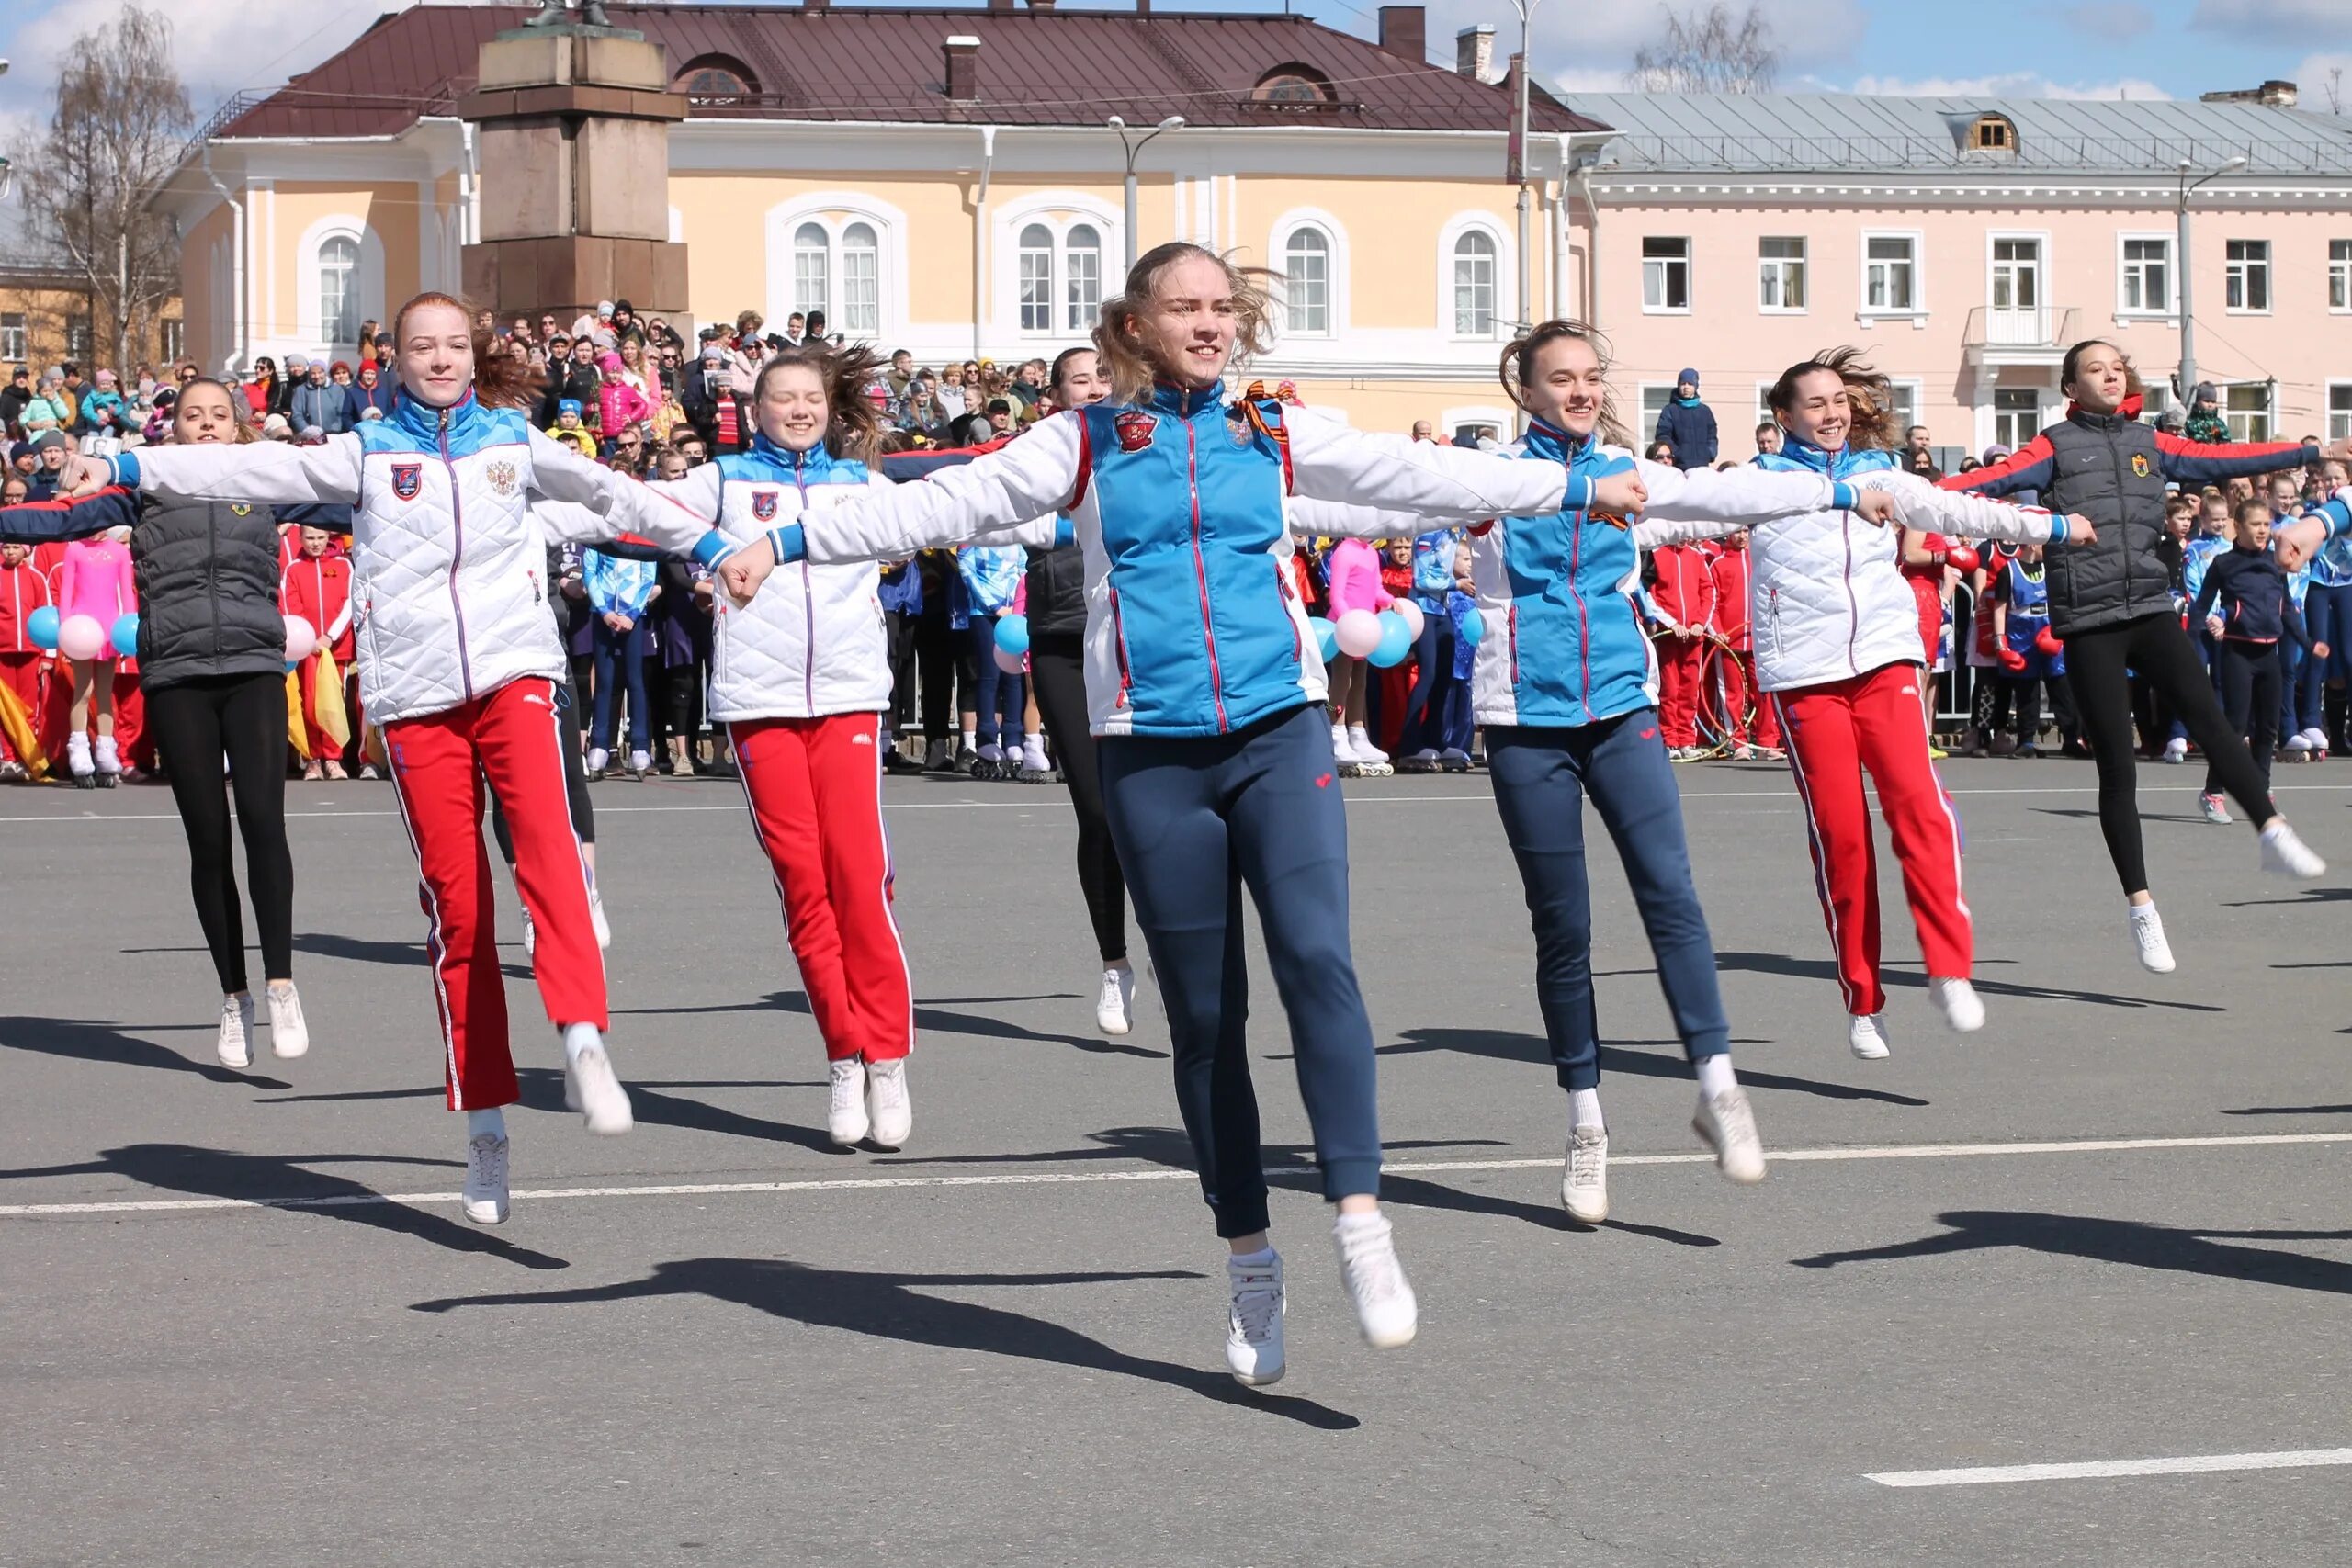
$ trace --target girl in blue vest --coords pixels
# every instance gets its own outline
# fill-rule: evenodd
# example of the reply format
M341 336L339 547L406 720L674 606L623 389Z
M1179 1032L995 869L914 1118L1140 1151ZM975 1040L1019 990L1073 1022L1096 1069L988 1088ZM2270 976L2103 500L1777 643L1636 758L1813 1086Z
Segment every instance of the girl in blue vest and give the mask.
M2065 672L2063 647L2043 647L2052 621L2042 547L2027 544L2007 560L1993 589L1993 607L2003 679L2011 683L2018 737L2015 757L2030 760L2040 755L2035 738L2040 730L2041 692L2047 685L2054 706L2061 701L2061 683Z
M1414 1337L1418 1309L1377 1202L1380 1159L1373 1040L1350 949L1345 817L1326 713L1325 669L1294 584L1289 497L1370 502L1442 524L1553 512L1594 500L1594 478L1462 449L1385 443L1270 400L1227 407L1224 377L1236 351L1256 352L1267 339L1268 301L1233 266L1200 246L1172 243L1142 256L1094 334L1114 396L1050 416L1000 450L914 484L806 516L748 548L729 591L747 598L777 560L887 559L998 529L1072 535L1086 553L1086 683L1108 820L1170 1019L1178 1098L1207 1201L1230 1250L1227 1366L1245 1385L1272 1383L1283 1371L1282 1263L1271 1247L1258 1113L1249 1066L1241 896L1255 899L1285 1012L1347 1291L1369 1343L1396 1347ZM1637 509L1642 488L1629 472L1597 481L1606 503Z

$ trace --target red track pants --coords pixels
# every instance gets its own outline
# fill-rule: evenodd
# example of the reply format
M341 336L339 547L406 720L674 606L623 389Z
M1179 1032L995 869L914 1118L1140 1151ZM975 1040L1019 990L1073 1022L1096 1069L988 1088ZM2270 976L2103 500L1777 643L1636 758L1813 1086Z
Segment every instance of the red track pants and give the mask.
M1962 892L1958 825L1929 759L1919 666L1902 662L1847 680L1773 694L1807 818L1816 880L1849 1013L1878 1014L1886 1001L1879 975L1881 936L1875 847L1864 794L1863 771L1868 770L1890 829L1928 975L1938 977L1969 978L1973 955L1971 916Z
M892 873L880 812L879 714L858 711L814 718L741 721L730 726L735 753L761 846L770 860L805 992L830 1059L890 1060L910 1055L913 1040L911 982L892 911Z
M1754 744L1773 749L1781 745L1781 731L1773 704L1759 689L1754 653L1750 649L1737 649L1736 677L1731 661L1718 659L1713 666L1716 677L1729 686L1736 679L1745 689L1741 692L1724 692L1724 711L1731 716L1734 745Z
M27 721L37 741L41 739L41 660L48 656L36 652L20 653L0 653L0 682L15 693L26 710ZM0 758L21 762L25 760L16 756L4 733L0 735Z
M586 871L570 814L562 752L563 732L552 683L526 677L449 711L387 725L384 735L395 793L419 863L436 998L444 1035L447 1103L452 1110L489 1109L520 1098L511 1053L503 974L494 932L495 893L481 824L487 788L496 794L514 840L516 883L536 928L535 974L548 1015L560 1030L576 1021L608 1028L605 975L590 915Z
M1667 635L1656 638L1655 649L1659 668L1660 696L1659 712L1663 740L1668 748L1683 748L1696 745L1696 727L1705 642L1701 638Z

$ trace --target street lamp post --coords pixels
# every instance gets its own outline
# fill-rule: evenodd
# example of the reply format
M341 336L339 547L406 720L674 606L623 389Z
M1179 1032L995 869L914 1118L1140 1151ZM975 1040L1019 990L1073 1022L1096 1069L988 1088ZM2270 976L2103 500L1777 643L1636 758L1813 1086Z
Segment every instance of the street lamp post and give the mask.
M1510 173L1519 187L1516 197L1518 276L1517 320L1522 331L1533 321L1531 250L1532 189L1525 163L1531 127L1529 75L1532 69L1532 17L1539 0L1513 0L1521 26L1510 136Z
M2185 413L2190 410L2194 389L2197 383L2192 299L2191 229L2188 197L2206 183L2246 164L2247 157L2238 154L2200 177L2190 179L2195 165L2188 159L2179 160L2180 185L2177 207L2177 234L2181 345L2177 390Z
M1114 114L1105 122L1120 138L1125 154L1124 223L1125 266L1132 270L1137 258L1138 206L1136 160L1142 149L1159 135L1183 128L1185 121L1181 115L1167 116L1148 131L1136 137L1122 117Z

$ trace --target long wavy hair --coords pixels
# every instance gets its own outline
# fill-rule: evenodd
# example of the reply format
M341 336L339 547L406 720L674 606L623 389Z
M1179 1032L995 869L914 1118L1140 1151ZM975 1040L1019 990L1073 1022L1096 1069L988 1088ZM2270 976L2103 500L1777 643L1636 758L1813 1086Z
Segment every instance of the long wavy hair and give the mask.
M805 368L816 376L825 393L829 412L824 444L832 456L871 462L878 454L886 421L865 394L883 363L870 344L861 344L832 347L812 341L777 352L763 364L755 378L752 400L755 410L772 376L786 369Z
M1632 437L1621 418L1612 393L1605 383L1612 367L1612 354L1607 339L1597 329L1582 322L1565 318L1544 321L1511 341L1504 347L1498 364L1498 381L1515 404L1525 409L1525 390L1533 377L1535 356L1545 346L1563 340L1583 342L1594 354L1604 378L1604 389L1596 434L1603 445L1630 446Z
M1170 242L1145 253L1128 272L1121 293L1104 300L1092 338L1116 401L1137 402L1147 397L1155 383L1166 378L1167 367L1156 363L1142 343L1140 317L1156 297L1162 276L1176 264L1197 256L1222 267L1236 321L1236 338L1227 374L1237 375L1249 359L1265 351L1272 339L1272 304L1258 278L1271 275L1236 265L1228 257L1188 242Z
M470 331L474 363L473 389L477 401L486 408L526 408L535 404L544 392L545 373L493 333L475 327ZM458 310L469 324L478 319L479 310L461 299L437 291L428 291L411 298L394 315L391 333L396 357L404 336L405 318L413 310L427 306L443 306Z
M1847 444L1849 449L1893 449L1900 444L1901 433L1896 424L1891 380L1864 361L1862 349L1843 345L1787 367L1769 391L1767 401L1785 431L1798 398L1800 383L1806 375L1824 370L1838 375L1846 388L1852 412Z

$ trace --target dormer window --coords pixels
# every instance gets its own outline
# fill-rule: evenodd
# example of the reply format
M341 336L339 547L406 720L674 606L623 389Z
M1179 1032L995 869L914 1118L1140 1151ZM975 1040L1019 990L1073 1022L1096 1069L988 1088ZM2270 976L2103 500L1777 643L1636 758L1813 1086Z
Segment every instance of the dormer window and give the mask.
M673 88L686 95L693 104L710 107L734 107L758 92L755 80L747 67L732 57L713 54L695 57L676 73Z
M1261 104L1304 107L1329 104L1337 101L1337 95L1328 78L1311 67L1296 62L1276 67L1262 76L1252 89L1251 97Z
M1975 121L1971 133L1970 146L1978 152L2014 152L2018 145L2014 124L2005 117L1996 114L1985 114Z

